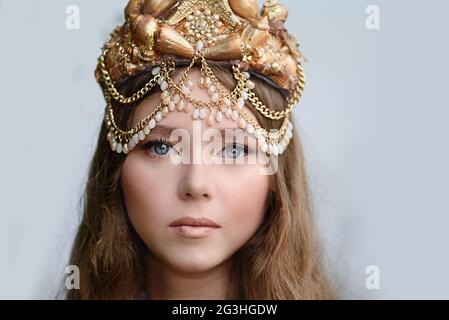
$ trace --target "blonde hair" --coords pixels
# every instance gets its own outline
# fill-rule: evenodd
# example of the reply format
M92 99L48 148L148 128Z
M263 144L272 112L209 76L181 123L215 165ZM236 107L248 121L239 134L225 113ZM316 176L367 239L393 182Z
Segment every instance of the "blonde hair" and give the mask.
M329 299L335 297L322 266L321 255L316 239L310 194L304 163L304 155L298 135L295 133L286 150L279 158L279 168L272 178L274 190L270 194L271 200L264 221L259 229L247 243L233 256L232 269L233 282L236 286L235 299ZM140 297L143 289L143 252L148 249L135 232L128 218L119 181L120 169L126 156L110 152L110 146L106 139L107 129L103 123L100 132L97 147L90 167L88 179L83 198L83 216L71 251L70 264L80 267L80 290L68 290L65 296L69 299L134 299ZM283 110L287 102L281 92L265 82L255 78L255 93L266 105L275 110ZM120 88L121 93L128 96L143 86L152 74L144 73L125 82ZM231 71L222 67L212 66L218 78L227 88L232 88L236 85ZM123 128L130 125L134 108L114 108L118 124ZM279 127L282 120L270 120L254 111L260 124L267 129ZM160 91L156 88L149 95Z

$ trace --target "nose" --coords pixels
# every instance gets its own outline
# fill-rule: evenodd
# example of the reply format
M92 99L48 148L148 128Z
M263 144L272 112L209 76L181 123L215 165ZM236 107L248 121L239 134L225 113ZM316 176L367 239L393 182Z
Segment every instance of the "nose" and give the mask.
M185 170L181 181L179 187L179 195L181 199L186 200L210 200L212 195L212 183L213 179L208 171L207 165L201 164L186 164L182 166L184 166Z

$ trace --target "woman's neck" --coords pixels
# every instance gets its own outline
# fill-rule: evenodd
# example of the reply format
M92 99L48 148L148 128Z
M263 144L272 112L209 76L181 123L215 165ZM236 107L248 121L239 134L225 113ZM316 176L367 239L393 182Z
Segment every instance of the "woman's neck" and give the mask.
M145 289L148 299L157 300L199 300L204 299L217 300L232 299L230 275L230 260L227 261L211 269L204 272L194 273L187 273L169 268L162 264L151 255L147 255L145 263L146 276L145 279Z

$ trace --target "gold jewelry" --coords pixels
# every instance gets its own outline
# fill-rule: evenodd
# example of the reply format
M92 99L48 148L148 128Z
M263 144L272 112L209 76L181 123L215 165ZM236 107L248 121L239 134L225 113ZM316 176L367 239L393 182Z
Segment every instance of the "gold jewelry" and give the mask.
M164 118L174 111L191 113L193 119L207 120L208 126L221 121L225 117L237 122L240 128L257 137L262 151L276 156L283 153L293 135L293 125L289 119L292 110L301 97L305 82L305 78L301 63L305 60L299 51L297 41L285 30L284 23L287 17L287 8L274 0L267 0L262 11L258 9L257 0L131 0L125 10L126 22L114 30L99 59L96 76L103 89L106 102L105 122L109 130L108 139L114 152L127 154ZM125 105L139 101L157 84L161 89L161 102L153 112L128 131L121 130L115 122L111 99ZM261 102L254 92L254 85L249 71L254 72L271 80L273 84L288 92L288 103L286 109L279 111L272 110ZM153 76L141 89L129 97L122 96L115 87L117 81L126 76L132 76L150 69ZM230 93L222 86L207 62L230 63L237 85ZM199 86L208 90L210 102L196 100L189 96L193 85L187 75L196 62L201 64L201 78ZM243 110L247 102L268 119L285 119L280 129L267 131ZM169 75L176 67L175 58L192 59L176 84Z

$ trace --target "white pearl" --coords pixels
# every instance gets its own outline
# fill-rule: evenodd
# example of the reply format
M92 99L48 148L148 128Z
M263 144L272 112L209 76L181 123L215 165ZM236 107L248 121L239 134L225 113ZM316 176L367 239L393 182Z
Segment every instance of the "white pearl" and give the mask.
M262 152L265 152L265 154L268 150L268 145L266 143L262 143L260 149L261 147Z
M248 72L244 71L243 73L242 71L242 75L243 75L245 79L250 79L250 74Z
M159 122L162 120L163 116L161 112L157 112L156 117L155 115L155 119L158 123Z
M161 94L161 100L162 100L166 99L169 95L169 92L167 91L163 91Z
M176 110L181 111L184 109L185 105L185 101L183 100L182 100L178 103L177 108L178 109Z
M117 143L114 141L111 143L111 147L112 151L115 151L117 147Z
M232 114L231 116L233 121L237 121L239 117L239 115L237 111L235 109L233 112L232 110Z
M132 141L134 145L137 145L140 139L139 140L139 136L140 135L136 134L132 137Z
M278 154L278 149L277 145L272 145L272 152L276 157Z
M277 147L278 147L278 154L282 154L284 150L283 145L279 143Z
M167 80L166 82L164 79L160 85L161 90L163 91L167 90L168 86Z
M145 138L145 133L143 131L139 131L138 134L139 140L144 140Z
M293 132L291 130L287 130L287 137L290 139L292 139L293 135Z
M195 108L192 114L192 118L196 120L197 119L199 118L199 109L197 108Z
M205 119L206 118L208 113L208 109L206 108L202 108L200 111L199 115L201 119Z
M227 97L226 96L223 100L223 104L227 107L229 107L231 104L231 102L229 98Z
M214 86L210 86L208 89L208 92L209 96L213 96L216 92L216 90Z
M181 98L179 94L177 94L173 99L173 101L176 103L174 104L178 104L180 102Z
M124 144L123 147L123 152L124 154L128 154L129 151L128 144Z
M223 113L220 111L219 110L216 114L216 120L217 122L221 122L223 119Z
M160 86L164 80L165 79L161 77L161 78L158 79L157 82Z
M156 67L152 69L152 75L154 75L154 76L160 73L161 69L160 67Z
M218 93L216 93L212 95L211 100L212 102L216 103L219 99L220 97Z
M186 95L188 95L190 92L190 90L187 86L183 86L182 89L182 93Z
M170 101L168 105L168 107L170 111L174 111L176 109L176 105L174 101Z
M118 143L115 151L119 154L122 153L123 149L122 148L122 144L120 143Z
M150 129L151 129L155 128L156 124L156 120L152 118L149 122L148 125Z
M197 51L201 51L204 47L204 43L200 40L196 43L196 49Z
M144 134L147 135L150 133L150 128L148 126L148 125L144 127Z
M248 124L247 127L247 132L251 134L254 133L254 127L250 124Z
M244 107L245 102L243 98L241 96L237 101L238 108L241 109Z
M227 119L230 119L232 115L232 109L230 108L226 108L225 115Z
M244 100L247 100L248 98L248 93L246 91L242 91L241 96Z

